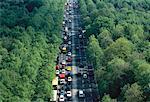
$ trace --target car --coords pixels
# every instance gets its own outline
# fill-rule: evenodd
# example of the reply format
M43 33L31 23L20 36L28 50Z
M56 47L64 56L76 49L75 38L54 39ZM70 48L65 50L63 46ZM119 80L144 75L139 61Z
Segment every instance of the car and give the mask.
M64 40L67 40L67 36L64 36Z
M76 47L76 50L80 50L78 49L80 48L78 44Z
M71 83L72 79L69 75L68 80L69 83L70 81Z
M67 48L65 47L63 47L62 50L63 53L66 53L67 52Z
M86 49L86 46L81 46L81 49Z
M67 84L65 90L66 91L70 91L71 89L71 85Z
M84 73L83 76L84 79L87 79L87 74Z
M76 62L80 62L82 58L81 57L77 57L79 58L76 58Z
M59 102L65 102L65 98L64 95L60 95L59 100Z
M80 63L79 66L80 68L84 68L84 64L82 63Z
M66 96L65 95L65 90L61 89L63 90L60 90L60 95Z
M58 70L59 70L60 66L58 65L56 65L55 69Z
M64 68L63 70L62 68L61 73L65 74L66 72Z
M72 96L72 92L71 91L67 91L66 94L67 97L71 97Z
M82 38L82 35L80 33L79 38Z
M64 60L62 60L62 65L66 65L66 61Z
M70 18L69 21L70 24L72 22Z
M63 21L63 26L65 23L65 21Z
M84 90L80 90L78 91L79 97L80 98L84 98L85 96L84 92L82 91Z
M66 69L67 71L71 71L72 69L72 67L71 66L67 66Z
M67 49L70 53L72 49L72 47L70 46L68 46Z
M71 41L68 41L68 44L71 45Z
M68 76L67 80L67 84L70 85L72 81L72 80L71 76Z
M83 46L84 42L85 41L80 40L80 44L82 44Z
M86 61L87 58L86 57L82 57L82 61Z
M71 56L73 54L70 52L68 52L68 56Z
M60 81L60 84L65 84L66 83L65 79L60 79L59 83Z
M70 12L66 12L66 15L70 14L68 13Z
M94 76L94 72L93 71L89 71L88 74L90 76Z
M92 69L93 68L92 65L88 65L88 69Z
M68 65L66 66L72 66L72 63L70 62L66 64Z
M56 75L59 75L59 70L56 70Z
M67 59L67 62L71 62L72 60L71 56L70 58L69 56Z
M68 27L65 27L65 32L68 32Z

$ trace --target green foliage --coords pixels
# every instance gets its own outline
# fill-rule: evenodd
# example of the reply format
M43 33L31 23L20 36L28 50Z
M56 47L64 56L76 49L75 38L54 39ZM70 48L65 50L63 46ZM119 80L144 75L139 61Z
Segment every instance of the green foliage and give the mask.
M140 86L136 83L132 84L131 86L129 85L125 85L122 90L123 90L124 94L124 102L144 102L143 98L144 100L143 93Z
M61 25L63 18L64 0L25 0L12 1L8 0L2 0L0 5L2 7L0 11L1 16L0 17L1 24L0 31L0 88L0 92L2 92L0 96L0 101L5 102L42 102L49 101L52 96L52 87L51 82L54 77L54 71L55 61L58 51L59 45L61 41L59 33L60 33Z
M105 56L107 60L109 60L115 57L120 57L118 58L126 59L131 55L134 50L134 47L132 43L128 40L124 38L120 38L116 40L117 41L113 43L109 46L107 48L105 51Z
M150 101L150 86L149 88L150 79L149 74L150 68L149 64L150 60L149 56L150 56L150 25L149 26L150 17L149 8L150 8L149 4L150 4L149 0L79 0L80 6L81 16L83 20L83 28L86 29L86 36L89 41L87 47L87 51L89 63L93 64L95 71L95 75L98 83L98 87L102 101L107 102L112 101L112 97L119 101L134 102ZM126 96L120 94L123 90L121 88L129 84L131 85L123 92L131 90L130 92L126 92ZM136 96L128 95L128 93L134 94L134 89ZM138 85L134 85L133 83L138 83ZM140 99L135 98L139 96ZM105 93L110 95L105 95ZM143 95L142 98L140 96Z
M99 47L99 43L97 39L96 39L94 35L92 35L89 39L89 43L87 47L88 47L87 51L88 57L88 59L91 64L92 62L95 68L100 68L101 67L101 63L103 62L100 63L100 61L102 61L102 56L103 58L103 52L101 48Z
M118 101L114 99L110 99L112 98L108 95L105 95L104 97L103 95L102 102L116 102Z
M100 42L100 46L103 48L107 48L109 45L113 43L113 42L110 32L106 29L102 30L102 31L98 36L98 41Z
M106 67L99 69L98 68L95 72L95 75L99 85L100 93L102 96L105 93L110 93L112 97L113 95L113 97L116 96L119 92L118 88L119 89L126 83L122 83L121 85L121 81L124 80L128 80L123 78L125 78L125 76L128 76L127 73L129 70L129 64L123 60L119 58L114 58L116 59L111 60Z
M150 84L150 64L143 60L135 60L133 63L134 67L133 65L133 69L135 74L135 78L139 85L141 85L142 88L146 95L149 95L150 91L149 89L150 87L149 82Z
M129 64L124 61L124 60L117 58L116 58L114 59L109 62L108 61L107 70L110 74L111 72L111 78L112 80L121 79L121 76L125 74L124 72L130 69L127 68L129 68Z

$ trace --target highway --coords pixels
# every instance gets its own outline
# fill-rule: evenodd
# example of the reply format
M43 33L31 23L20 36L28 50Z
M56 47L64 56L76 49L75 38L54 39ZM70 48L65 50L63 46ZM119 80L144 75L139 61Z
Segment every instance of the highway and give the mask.
M64 21L65 23L63 27L62 34L62 38L64 41L61 46L67 46L67 51L66 53L62 53L62 52L59 54L58 59L59 60L57 64L61 67L61 69L59 69L60 73L62 72L62 62L68 58L68 52L69 52L73 53L71 55L72 60L71 63L66 61L66 68L68 64L71 64L72 70L72 81L71 85L70 85L67 80L64 84L59 84L57 89L58 91L58 97L57 95L58 102L99 102L96 100L98 96L98 93L95 80L94 77L93 68L92 71L93 75L89 75L89 68L87 63L86 54L86 47L87 41L83 32L83 30L81 27L81 20L79 10L79 8L74 6L78 6L77 0L70 0L66 1L68 2L65 8L64 15ZM66 89L64 88L68 87L69 86L71 87L72 96L71 98L67 98L65 94L63 94L65 98L64 97L64 101L60 101L60 95L63 89L65 91ZM80 89L81 90L84 92L85 97L79 97L78 93ZM67 37L67 42L66 44L66 40L64 40L64 37ZM84 74L88 77L86 78L83 77ZM66 32L65 30L66 26L68 28ZM71 44L67 44L70 40ZM68 73L67 70L66 73ZM71 20L70 22L68 21ZM59 80L60 82L60 79Z

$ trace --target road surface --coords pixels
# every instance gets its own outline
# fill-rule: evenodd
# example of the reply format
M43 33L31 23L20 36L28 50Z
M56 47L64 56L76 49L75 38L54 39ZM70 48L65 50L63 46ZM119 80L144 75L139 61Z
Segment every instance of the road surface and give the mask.
M83 70L88 70L87 64L86 53L86 46L87 42L85 38L83 33L81 31L83 30L80 30L82 22L80 17L79 8L73 8L73 6L72 6L74 2L77 2L77 0L68 0L67 2L72 5L67 7L71 12L71 14L66 14L67 10L64 11L65 15L69 21L70 16L72 19L70 20L72 20L71 22L67 22L66 26L71 29L68 30L68 39L70 39L72 44L67 46L71 47L72 57L72 71L73 75L72 79L72 90L71 88L72 94L72 100L70 101L68 101L66 97L65 96L66 101L65 102L98 102L94 99L96 99L98 95L98 93L94 77L94 74L93 76L89 76L88 73L88 71L82 71ZM63 61L61 60L66 60L66 58L67 54L64 54L60 53L59 58L59 64ZM79 90L83 90L85 94L85 98L79 98L78 96L78 92ZM86 80L85 78L84 80L83 75L79 76L77 75L79 71L80 70L82 70L79 72L83 72L87 74L88 76ZM80 68L79 65L82 64L84 65L84 68ZM59 88L57 89L60 89L60 87L64 87L66 85L60 85L58 86ZM63 32L62 33L62 39L65 36ZM81 39L80 37L79 39L79 35L82 35ZM59 94L58 96L58 102L59 100Z

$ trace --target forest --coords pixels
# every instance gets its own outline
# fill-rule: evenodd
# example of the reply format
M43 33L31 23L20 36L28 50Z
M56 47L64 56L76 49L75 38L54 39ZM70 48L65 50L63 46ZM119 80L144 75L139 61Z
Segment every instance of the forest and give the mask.
M83 20L82 26L86 31L86 37L88 40L87 50L88 62L93 65L96 78L101 101L104 102L150 102L150 0L79 0L81 17Z
M0 61L0 102L44 102L49 100L52 96L52 84L51 82L54 77L54 68L57 55L59 51L59 46L61 42L60 32L62 24L63 18L64 4L65 0L1 0L0 3Z

